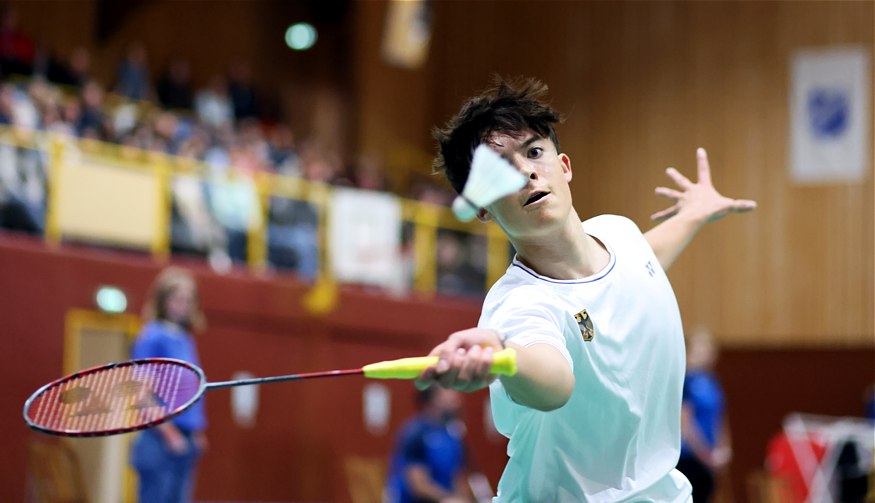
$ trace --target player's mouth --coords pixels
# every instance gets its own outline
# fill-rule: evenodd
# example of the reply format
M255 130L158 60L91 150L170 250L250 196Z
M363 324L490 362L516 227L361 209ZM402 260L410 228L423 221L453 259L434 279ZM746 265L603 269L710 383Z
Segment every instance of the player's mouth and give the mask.
M541 200L549 194L549 192L543 191L535 191L527 198L523 205L525 207L532 205L536 203Z

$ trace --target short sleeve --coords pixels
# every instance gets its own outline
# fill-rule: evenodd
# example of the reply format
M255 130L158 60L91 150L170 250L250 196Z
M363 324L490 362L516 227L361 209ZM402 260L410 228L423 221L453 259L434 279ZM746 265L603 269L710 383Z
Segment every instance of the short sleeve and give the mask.
M555 307L549 301L549 296L545 297L544 293L535 289L519 288L506 298L488 319L481 322L481 326L486 326L504 335L506 339L524 347L528 347L538 344L547 344L558 350L566 360L573 371L573 362L567 347L563 329L566 313Z

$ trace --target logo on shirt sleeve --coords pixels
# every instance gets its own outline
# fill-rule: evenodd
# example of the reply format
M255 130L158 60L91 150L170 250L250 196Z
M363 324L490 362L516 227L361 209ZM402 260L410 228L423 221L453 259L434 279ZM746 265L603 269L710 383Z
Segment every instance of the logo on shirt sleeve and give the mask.
M589 315L585 309L574 315L574 317L578 325L584 341L591 341L594 337L595 333L593 324Z

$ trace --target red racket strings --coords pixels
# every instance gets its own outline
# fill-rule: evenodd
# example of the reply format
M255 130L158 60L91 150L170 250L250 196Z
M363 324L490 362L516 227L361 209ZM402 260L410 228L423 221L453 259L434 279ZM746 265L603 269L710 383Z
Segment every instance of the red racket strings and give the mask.
M83 372L49 385L29 403L26 414L33 426L44 431L73 435L138 429L162 420L184 407L199 394L202 380L197 372L188 366L167 362L149 362L140 364L126 364Z

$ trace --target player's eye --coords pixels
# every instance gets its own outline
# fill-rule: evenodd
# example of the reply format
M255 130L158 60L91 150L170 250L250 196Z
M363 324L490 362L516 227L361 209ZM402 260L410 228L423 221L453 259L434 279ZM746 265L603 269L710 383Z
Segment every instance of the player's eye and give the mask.
M528 154L528 158L532 159L536 159L542 156L543 152L543 148L539 147L533 147L529 149Z

